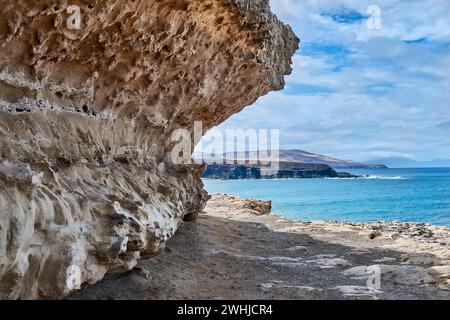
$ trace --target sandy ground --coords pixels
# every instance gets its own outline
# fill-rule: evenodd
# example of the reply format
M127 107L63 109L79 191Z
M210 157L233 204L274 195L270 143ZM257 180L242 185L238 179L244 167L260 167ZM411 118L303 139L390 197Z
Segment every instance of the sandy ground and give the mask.
M108 275L104 280L73 295L70 299L450 299L450 229L421 224L387 223L365 224L329 222L294 222L276 215L259 215L265 204L260 206L257 202L223 195L214 195L205 210L196 221L187 222L169 242L165 250L155 257L141 262L135 270L126 274Z

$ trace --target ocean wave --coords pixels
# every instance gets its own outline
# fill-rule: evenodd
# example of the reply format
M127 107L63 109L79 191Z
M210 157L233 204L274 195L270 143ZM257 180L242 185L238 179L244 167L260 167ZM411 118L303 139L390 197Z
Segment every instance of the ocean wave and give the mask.
M372 175L369 175L361 177L361 179L369 179L386 180L405 180L406 178L407 177L399 176L380 176Z
M372 180L404 180L408 178L401 176L383 176L369 175L365 175L367 176L353 177L344 178L334 177L327 177L324 179L337 180L359 180L363 179Z

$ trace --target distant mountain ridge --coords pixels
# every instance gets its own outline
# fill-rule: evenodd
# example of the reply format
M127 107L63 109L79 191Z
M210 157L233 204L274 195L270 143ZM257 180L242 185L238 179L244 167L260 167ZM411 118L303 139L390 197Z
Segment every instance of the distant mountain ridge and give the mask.
M392 168L425 168L450 167L450 159L438 159L427 161L422 161L412 160L407 158L395 157L390 158L384 158L371 161L383 163Z
M273 154L277 151L257 151L243 152L225 153L214 157L210 156L203 156L203 160L207 163L223 163L224 159L239 160L241 161L246 160L253 160L257 159L261 161L265 161L270 159L274 159L283 162L310 164L324 164L328 165L334 169L339 169L360 168L364 169L381 168L386 168L386 165L382 164L372 164L356 162L349 160L343 160L337 159L324 155L311 153L306 151L293 149L295 150L279 150L279 157L273 157ZM201 158L201 154L194 158L198 159Z

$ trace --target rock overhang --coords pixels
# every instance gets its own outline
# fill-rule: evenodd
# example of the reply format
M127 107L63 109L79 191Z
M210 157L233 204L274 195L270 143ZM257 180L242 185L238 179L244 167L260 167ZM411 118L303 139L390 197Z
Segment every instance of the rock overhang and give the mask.
M86 0L62 1L0 0L0 157L0 298L60 298L81 287L98 281L108 272L122 272L133 268L139 259L156 254L181 225L204 207L207 197L200 179L200 167L172 163L167 156L173 147L171 133L180 128L191 131L194 121L202 121L203 131L215 126L271 90L281 89L284 84L283 76L291 71L291 57L298 46L298 40L289 27L282 24L270 11L268 1L244 0L180 0L104 1ZM73 28L73 13L80 13L79 28Z
M116 116L136 118L145 117L152 124L176 120L182 122L203 121L205 130L215 125L270 91L281 89L284 84L283 76L290 72L291 57L298 46L298 40L289 27L282 24L270 11L268 1L242 0L212 1L184 0L150 1L115 1L39 1L2 1L4 21L1 31L0 61L2 90L2 99L9 103L16 103L27 98L29 106L34 104L29 100L41 100L48 105L65 106L83 111L102 112L109 111ZM68 4L80 6L79 29L69 29L67 23L71 16L67 11Z

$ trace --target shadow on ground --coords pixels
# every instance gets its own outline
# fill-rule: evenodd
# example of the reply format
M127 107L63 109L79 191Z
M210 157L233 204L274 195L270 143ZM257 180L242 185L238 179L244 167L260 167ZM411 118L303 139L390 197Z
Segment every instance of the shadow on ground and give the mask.
M376 248L362 250L356 243L360 240L357 235L341 235L347 237L355 236L355 246L346 246L315 238L303 233L272 231L268 222L239 221L201 214L197 221L187 222L169 242L165 250L155 257L141 262L135 270L125 274L107 275L104 280L72 295L69 299L449 299L449 292L440 290L433 284L418 283L414 285L406 285L389 280L389 274L381 277L381 291L367 288L367 276L358 279L343 272L353 267L374 265L378 261L384 261L383 265L400 265L403 252ZM423 253L422 261L436 261L437 257ZM425 268L431 266L421 265L416 268Z

